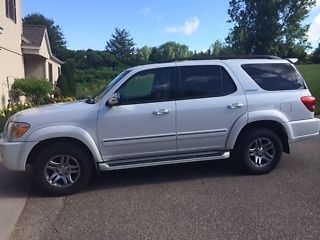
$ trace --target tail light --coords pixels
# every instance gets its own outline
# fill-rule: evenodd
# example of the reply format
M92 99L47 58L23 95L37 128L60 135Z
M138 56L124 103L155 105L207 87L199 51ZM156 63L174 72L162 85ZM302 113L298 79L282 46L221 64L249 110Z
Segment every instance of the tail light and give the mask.
M311 96L303 96L305 97L301 97L301 100L302 102L310 112L315 112L316 106L316 98Z

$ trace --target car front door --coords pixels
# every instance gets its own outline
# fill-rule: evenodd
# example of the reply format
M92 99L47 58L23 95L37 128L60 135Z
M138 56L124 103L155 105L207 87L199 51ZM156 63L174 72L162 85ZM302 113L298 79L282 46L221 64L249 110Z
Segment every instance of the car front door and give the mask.
M177 152L176 143L176 115L175 102L172 97L172 90L175 67L167 67L165 68L159 68L141 71L135 74L131 77L114 92L120 95L119 105L111 107L102 106L99 113L98 127L98 131L101 153L105 161L113 160L130 159L136 160L150 157L150 156L171 154Z
M193 152L219 150L223 150L230 130L237 119L241 116L246 113L246 100L240 85L235 82L227 71L225 67L218 65L201 65L197 66L180 66L180 90L181 94L180 99L177 103L176 107L177 113L177 143L179 153L188 152Z

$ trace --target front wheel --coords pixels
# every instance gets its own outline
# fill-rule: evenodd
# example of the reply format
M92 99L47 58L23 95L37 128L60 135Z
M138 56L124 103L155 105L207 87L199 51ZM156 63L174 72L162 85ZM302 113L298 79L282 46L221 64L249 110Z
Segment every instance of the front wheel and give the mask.
M86 186L90 179L92 170L91 161L89 154L86 151L76 144L70 143L62 143L58 142L50 145L43 150L37 157L34 164L34 170L35 182L40 189L51 195L59 196L68 195L76 192Z
M273 132L267 129L261 128L254 128L256 129L251 129L241 135L237 141L234 152L234 156L236 160L245 171L252 174L263 174L267 173L271 171L276 167L280 160L282 155L283 149L281 141L277 135Z

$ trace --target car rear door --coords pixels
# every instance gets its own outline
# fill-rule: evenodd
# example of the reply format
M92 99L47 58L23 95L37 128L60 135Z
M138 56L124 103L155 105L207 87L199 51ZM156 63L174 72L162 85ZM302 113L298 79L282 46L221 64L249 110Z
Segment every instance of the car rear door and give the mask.
M228 135L233 125L239 117L246 113L247 105L246 100L241 85L235 81L231 76L235 77L230 70L226 66L219 64L213 64L186 65L183 63L178 63L180 74L180 89L181 95L176 105L177 117L177 144L179 153L188 152L193 152L219 150L224 150Z

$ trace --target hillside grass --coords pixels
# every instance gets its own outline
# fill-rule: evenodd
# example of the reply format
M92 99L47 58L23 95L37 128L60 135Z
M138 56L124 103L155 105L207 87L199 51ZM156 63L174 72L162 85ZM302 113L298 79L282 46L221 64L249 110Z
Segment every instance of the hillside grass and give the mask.
M317 98L317 105L316 114L320 114L320 64L310 64L306 65L299 65L297 66L299 70L303 76L307 83L308 87L310 90L313 96Z

